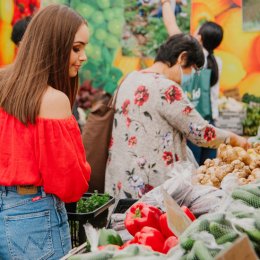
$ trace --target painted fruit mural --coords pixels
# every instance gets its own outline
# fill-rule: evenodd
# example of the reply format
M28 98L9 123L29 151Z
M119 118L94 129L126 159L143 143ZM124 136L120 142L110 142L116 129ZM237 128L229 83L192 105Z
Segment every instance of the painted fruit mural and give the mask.
M191 33L194 33L198 26L206 20L215 21L223 27L224 31L224 38L216 54L218 56L222 59L223 65L220 81L220 88L223 95L227 91L232 90L239 93L241 98L247 93L260 97L260 32L245 32L242 28L242 0L192 0L191 21ZM203 16L201 11L201 10L203 10Z
M1 38L0 45L0 68L13 62L15 55L15 45L11 40L11 36L13 25L19 20L23 18L31 15L37 11L40 6L40 0L0 0L0 40Z

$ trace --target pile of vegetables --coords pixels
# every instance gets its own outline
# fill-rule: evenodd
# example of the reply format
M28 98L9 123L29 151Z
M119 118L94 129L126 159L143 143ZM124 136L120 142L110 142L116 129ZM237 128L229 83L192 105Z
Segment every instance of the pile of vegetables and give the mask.
M260 106L248 106L247 109L247 116L245 120L243 122L243 131L244 135L250 136L254 136L258 133L257 132L260 125Z
M242 102L249 104L252 102L255 103L260 103L260 96L257 97L257 96L251 94L245 93L247 94L244 94L242 98Z
M178 239L174 233L170 229L168 225L166 213L164 213L156 207L140 202L133 205L127 213L125 220L125 226L128 231L133 237L133 239L127 242L124 246L127 246L131 244L139 244L143 245L148 246L153 250L162 253L166 254L169 250L178 244ZM182 207L182 209L191 220L195 220L194 216L187 207Z
M107 193L103 194L99 194L96 192L93 194L88 198L81 198L77 203L77 207L76 212L79 213L87 213L92 212L108 202L110 198L109 194Z
M107 92L112 94L117 86L118 81L122 76L121 70L113 66L113 60L114 60L117 48L120 46L121 36L124 24L124 0L98 0L100 1L92 0L70 0L70 6L82 15L88 22L88 26L90 33L90 40L86 48L86 52L89 59L87 63L84 64L79 75L82 84L86 80L90 80L93 88L101 88Z
M182 259L212 260L219 252L228 247L242 234L246 234L249 238L258 256L260 256L260 182L257 183L245 185L234 189L232 193L232 198L228 198L232 200L221 210L215 213L203 215L189 226L180 237L180 245L172 255L178 255L182 254ZM178 258L173 258L174 259L180 259Z
M215 187L219 188L223 180L227 175L232 174L238 179L238 183L242 185L247 184L257 179L260 179L260 143L252 145L254 147L246 151L240 147L233 147L229 145L222 144L219 148L217 158L213 159L207 159L202 166L199 167L196 172L197 174L197 178L199 183L205 185L211 185Z

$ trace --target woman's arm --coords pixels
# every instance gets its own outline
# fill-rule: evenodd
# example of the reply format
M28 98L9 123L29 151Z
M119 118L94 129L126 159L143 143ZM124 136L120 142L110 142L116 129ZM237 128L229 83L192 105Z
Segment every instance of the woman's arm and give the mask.
M234 146L239 146L247 149L249 146L246 139L233 133L215 127L202 118L200 114L195 110L193 106L189 101L186 95L179 86L179 85L174 82L169 80L164 79L160 81L158 87L160 95L157 102L156 106L159 112L164 119L167 120L170 125L184 135L185 137L198 146L203 147L217 148L221 143L225 143Z
M175 14L172 8L172 4L174 4L175 7L175 0L161 0L162 9L163 19L164 24L169 35L170 36L172 36L176 34L182 33L177 24Z

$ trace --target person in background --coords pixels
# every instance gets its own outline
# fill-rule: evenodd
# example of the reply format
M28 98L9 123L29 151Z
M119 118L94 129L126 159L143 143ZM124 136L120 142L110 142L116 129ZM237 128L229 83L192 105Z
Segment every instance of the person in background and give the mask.
M64 202L75 202L87 191L91 170L89 164L87 163L78 125L75 119L72 115L71 108L74 102L78 87L78 71L81 65L87 58L85 54L85 47L88 42L89 34L86 21L77 13L68 7L61 5L50 5L37 13L31 20L20 44L16 58L13 63L0 71L0 145L1 149L0 158L0 259L59 259L68 253L71 248L70 232Z
M200 44L193 36L182 34L176 34L168 39L159 49L153 65L142 71L134 71L128 75L119 88L115 106L115 114L105 178L105 190L112 195L122 198L139 198L154 187L162 184L169 178L167 174L174 166L176 162L188 160L186 138L201 147L212 147L216 148L222 143L228 143L235 146L247 147L247 142L244 138L229 132L216 128L203 119L197 111L193 109L191 104L180 87L186 77L191 77L193 71L202 67L204 63L204 55Z
M220 74L222 67L222 63L220 58L215 57L214 51L220 44L223 38L223 30L221 26L214 22L208 21L203 23L195 33L194 37L197 39L202 46L205 59L203 67L211 70L210 86L211 102L211 106L212 114L210 118L204 118L214 125L216 120L219 116L218 107L219 85L219 80ZM163 15L163 19L164 23L170 37L181 32L176 22L176 18L174 14L170 9L171 5L175 3L175 1L165 0L161 0ZM199 147L188 141L188 145L191 149L199 165L202 165L207 158L211 158L211 159L216 157L216 149L205 148Z
M19 45L25 32L28 25L32 18L31 16L28 16L16 22L13 26L12 32L11 35L11 39L16 46L19 47Z

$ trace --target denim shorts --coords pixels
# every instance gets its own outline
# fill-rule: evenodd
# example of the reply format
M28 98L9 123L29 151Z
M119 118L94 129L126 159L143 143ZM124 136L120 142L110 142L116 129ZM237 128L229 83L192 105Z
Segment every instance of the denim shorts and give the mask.
M42 188L38 187L38 193L33 195L19 195L16 191L16 186L12 186L8 187L0 186L0 260L30 260L59 259L68 253L71 248L70 232L66 210L63 202L58 199L55 195L45 194Z

